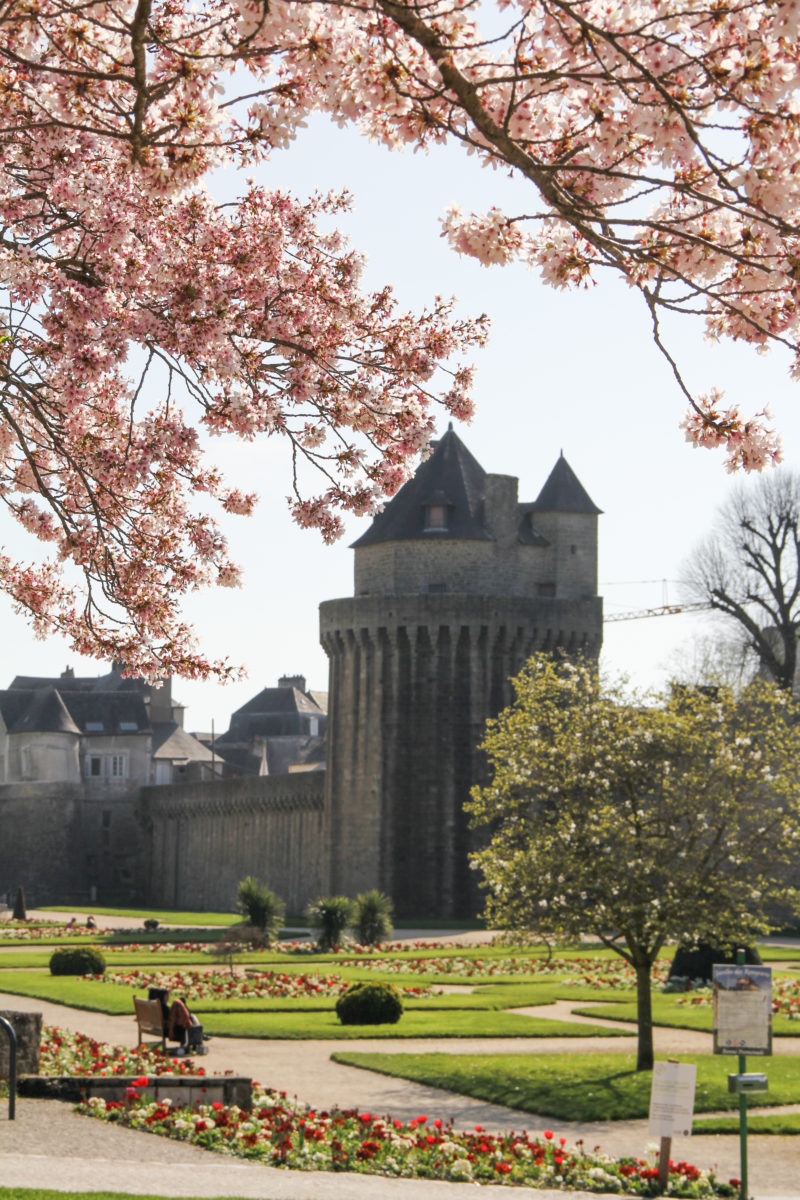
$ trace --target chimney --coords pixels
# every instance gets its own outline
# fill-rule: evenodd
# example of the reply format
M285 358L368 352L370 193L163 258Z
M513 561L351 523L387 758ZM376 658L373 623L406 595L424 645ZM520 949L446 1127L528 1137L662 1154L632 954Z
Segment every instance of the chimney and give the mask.
M300 675L294 675L290 676L286 675L278 678L278 688L284 688L295 689L303 693L306 693L306 680L304 676Z

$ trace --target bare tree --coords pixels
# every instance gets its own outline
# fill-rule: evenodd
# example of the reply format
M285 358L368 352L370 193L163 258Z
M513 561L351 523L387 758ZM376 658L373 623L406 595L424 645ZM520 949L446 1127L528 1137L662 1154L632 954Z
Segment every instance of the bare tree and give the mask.
M792 689L797 666L797 646L800 627L800 476L789 471L779 471L759 478L754 484L739 487L718 511L713 533L695 548L683 569L684 586L692 600L705 602L736 624L744 639L756 654L762 671L783 689Z

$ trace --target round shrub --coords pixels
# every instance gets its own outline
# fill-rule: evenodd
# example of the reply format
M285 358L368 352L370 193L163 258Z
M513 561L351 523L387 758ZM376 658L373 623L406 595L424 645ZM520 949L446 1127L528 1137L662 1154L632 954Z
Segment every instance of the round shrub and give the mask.
M101 975L105 973L106 967L106 961L102 953L97 949L91 946L79 946L75 947L65 947L55 950L51 956L49 963L50 975Z
M355 984L340 996L336 1004L336 1014L343 1024L364 1025L396 1023L402 1014L403 1006L400 994L392 984L363 982Z

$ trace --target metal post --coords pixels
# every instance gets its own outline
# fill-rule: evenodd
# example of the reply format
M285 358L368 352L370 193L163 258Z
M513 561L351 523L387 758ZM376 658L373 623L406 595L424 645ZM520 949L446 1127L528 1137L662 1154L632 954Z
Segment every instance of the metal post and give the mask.
M9 1120L15 1120L16 1074L17 1040L14 1028L6 1018L0 1016L0 1026L7 1032L9 1043L9 1105L8 1116Z
M739 1125L740 1147L740 1200L747 1200L748 1192L747 1133L747 1093L739 1091ZM738 1072L740 1076L746 1074L746 1056L741 1053L738 1057ZM745 964L745 950L740 948L736 953L736 963L741 966Z

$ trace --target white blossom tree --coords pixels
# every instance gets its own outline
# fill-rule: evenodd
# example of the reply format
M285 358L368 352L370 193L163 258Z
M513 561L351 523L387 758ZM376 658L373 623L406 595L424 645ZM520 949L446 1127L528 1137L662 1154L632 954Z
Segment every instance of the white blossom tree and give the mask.
M474 789L468 809L474 826L488 834L487 845L472 857L485 878L487 919L493 926L567 938L590 934L629 962L636 972L638 1023L637 1069L650 1069L653 1062L651 970L666 942L702 939L717 944L737 943L767 929L773 906L794 904L798 868L800 736L797 711L786 694L759 679L736 695L726 688L672 688L664 695L643 700L599 679L593 665L560 663L538 656L517 676L515 703L489 724L484 746L491 767L491 783Z

